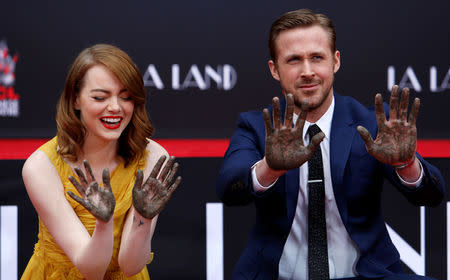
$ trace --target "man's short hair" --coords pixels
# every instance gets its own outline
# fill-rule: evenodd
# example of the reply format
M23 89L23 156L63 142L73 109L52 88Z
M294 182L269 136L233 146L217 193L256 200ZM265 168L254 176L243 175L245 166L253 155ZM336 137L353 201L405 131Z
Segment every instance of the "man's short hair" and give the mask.
M291 11L284 14L273 23L270 30L269 39L268 44L271 58L275 63L277 58L276 47L276 41L279 35L283 31L288 30L300 27L309 27L315 25L321 26L328 34L330 42L330 47L333 54L336 50L336 33L332 21L326 15L322 14L314 14L311 10L307 9L298 9L300 10Z

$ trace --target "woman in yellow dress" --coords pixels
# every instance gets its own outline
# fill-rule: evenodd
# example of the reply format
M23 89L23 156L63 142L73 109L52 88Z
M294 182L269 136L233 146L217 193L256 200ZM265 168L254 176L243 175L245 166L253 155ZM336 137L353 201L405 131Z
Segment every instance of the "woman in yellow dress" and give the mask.
M25 162L22 173L27 192L39 216L39 229L38 240L31 258L21 279L150 279L145 265L152 260L151 241L157 221L158 213L162 210L181 181L181 177L175 178L178 165L162 146L149 139L153 132L145 107L145 92L141 74L129 56L117 47L101 44L83 50L71 66L57 109L57 136L36 150ZM103 184L97 182L100 177Z

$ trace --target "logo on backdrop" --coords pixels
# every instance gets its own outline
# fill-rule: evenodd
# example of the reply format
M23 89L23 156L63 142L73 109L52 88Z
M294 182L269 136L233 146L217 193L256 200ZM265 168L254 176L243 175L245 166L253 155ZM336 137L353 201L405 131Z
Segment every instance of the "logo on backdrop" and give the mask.
M446 91L450 89L450 67L448 70L444 68L439 68L435 66L430 66L429 69L415 69L411 66L409 66L405 69L403 68L399 69L394 66L389 66L387 69L387 86L388 90L391 90L394 84L398 84L400 88L407 87L417 92L427 91L429 88L429 91L434 93ZM418 75L416 74L419 70L421 74L427 71L428 78L423 75Z
M19 117L19 104L20 96L16 93L14 89L15 77L15 69L18 58L18 54L10 55L6 40L1 40L0 43L0 117Z
M170 77L165 77L162 79L155 64L149 64L143 76L144 84L147 87L153 87L160 90L168 88L174 90L185 90L190 88L199 89L203 91L211 89L215 89L223 91L229 91L235 87L237 80L237 73L234 67L228 64L218 65L214 67L209 65L201 67L195 64L190 66L181 66L178 64L171 64Z

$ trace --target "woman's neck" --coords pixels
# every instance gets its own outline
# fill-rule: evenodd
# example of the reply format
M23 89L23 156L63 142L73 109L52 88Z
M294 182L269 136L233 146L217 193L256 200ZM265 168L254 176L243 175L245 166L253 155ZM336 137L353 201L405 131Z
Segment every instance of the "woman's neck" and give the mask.
M90 163L91 167L104 168L109 167L111 172L111 167L115 166L120 161L120 157L117 153L118 149L118 140L110 141L104 141L100 139L92 137L86 137L81 150L82 154L78 157L78 161L81 162L86 159Z

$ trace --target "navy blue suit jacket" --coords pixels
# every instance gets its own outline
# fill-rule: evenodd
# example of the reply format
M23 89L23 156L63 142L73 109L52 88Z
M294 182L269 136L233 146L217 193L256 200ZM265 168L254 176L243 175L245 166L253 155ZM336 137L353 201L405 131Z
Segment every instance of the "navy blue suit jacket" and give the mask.
M330 165L334 194L341 218L351 238L359 248L361 254L355 269L361 276L367 278L376 278L402 272L399 255L388 234L381 212L380 203L383 179L387 177L406 197L414 205L436 206L441 202L444 192L444 181L438 169L425 161L418 155L424 170L424 177L421 185L413 191L402 185L391 166L382 164L367 153L364 143L356 129L359 124L368 129L374 137L377 132L376 114L374 110L368 109L351 97L345 97L335 94L335 107L332 121L330 141ZM256 209L256 221L247 244L233 272L233 279L277 279L279 261L294 218L299 188L299 168L290 170L278 179L275 185L265 192L256 194L253 190L250 170L252 165L263 158L265 149L265 130L262 112L247 112L239 115L238 127L232 137L223 162L217 182L217 194L226 205L243 205L254 201ZM285 100L281 101L281 105L284 117ZM270 105L269 111L273 113Z

